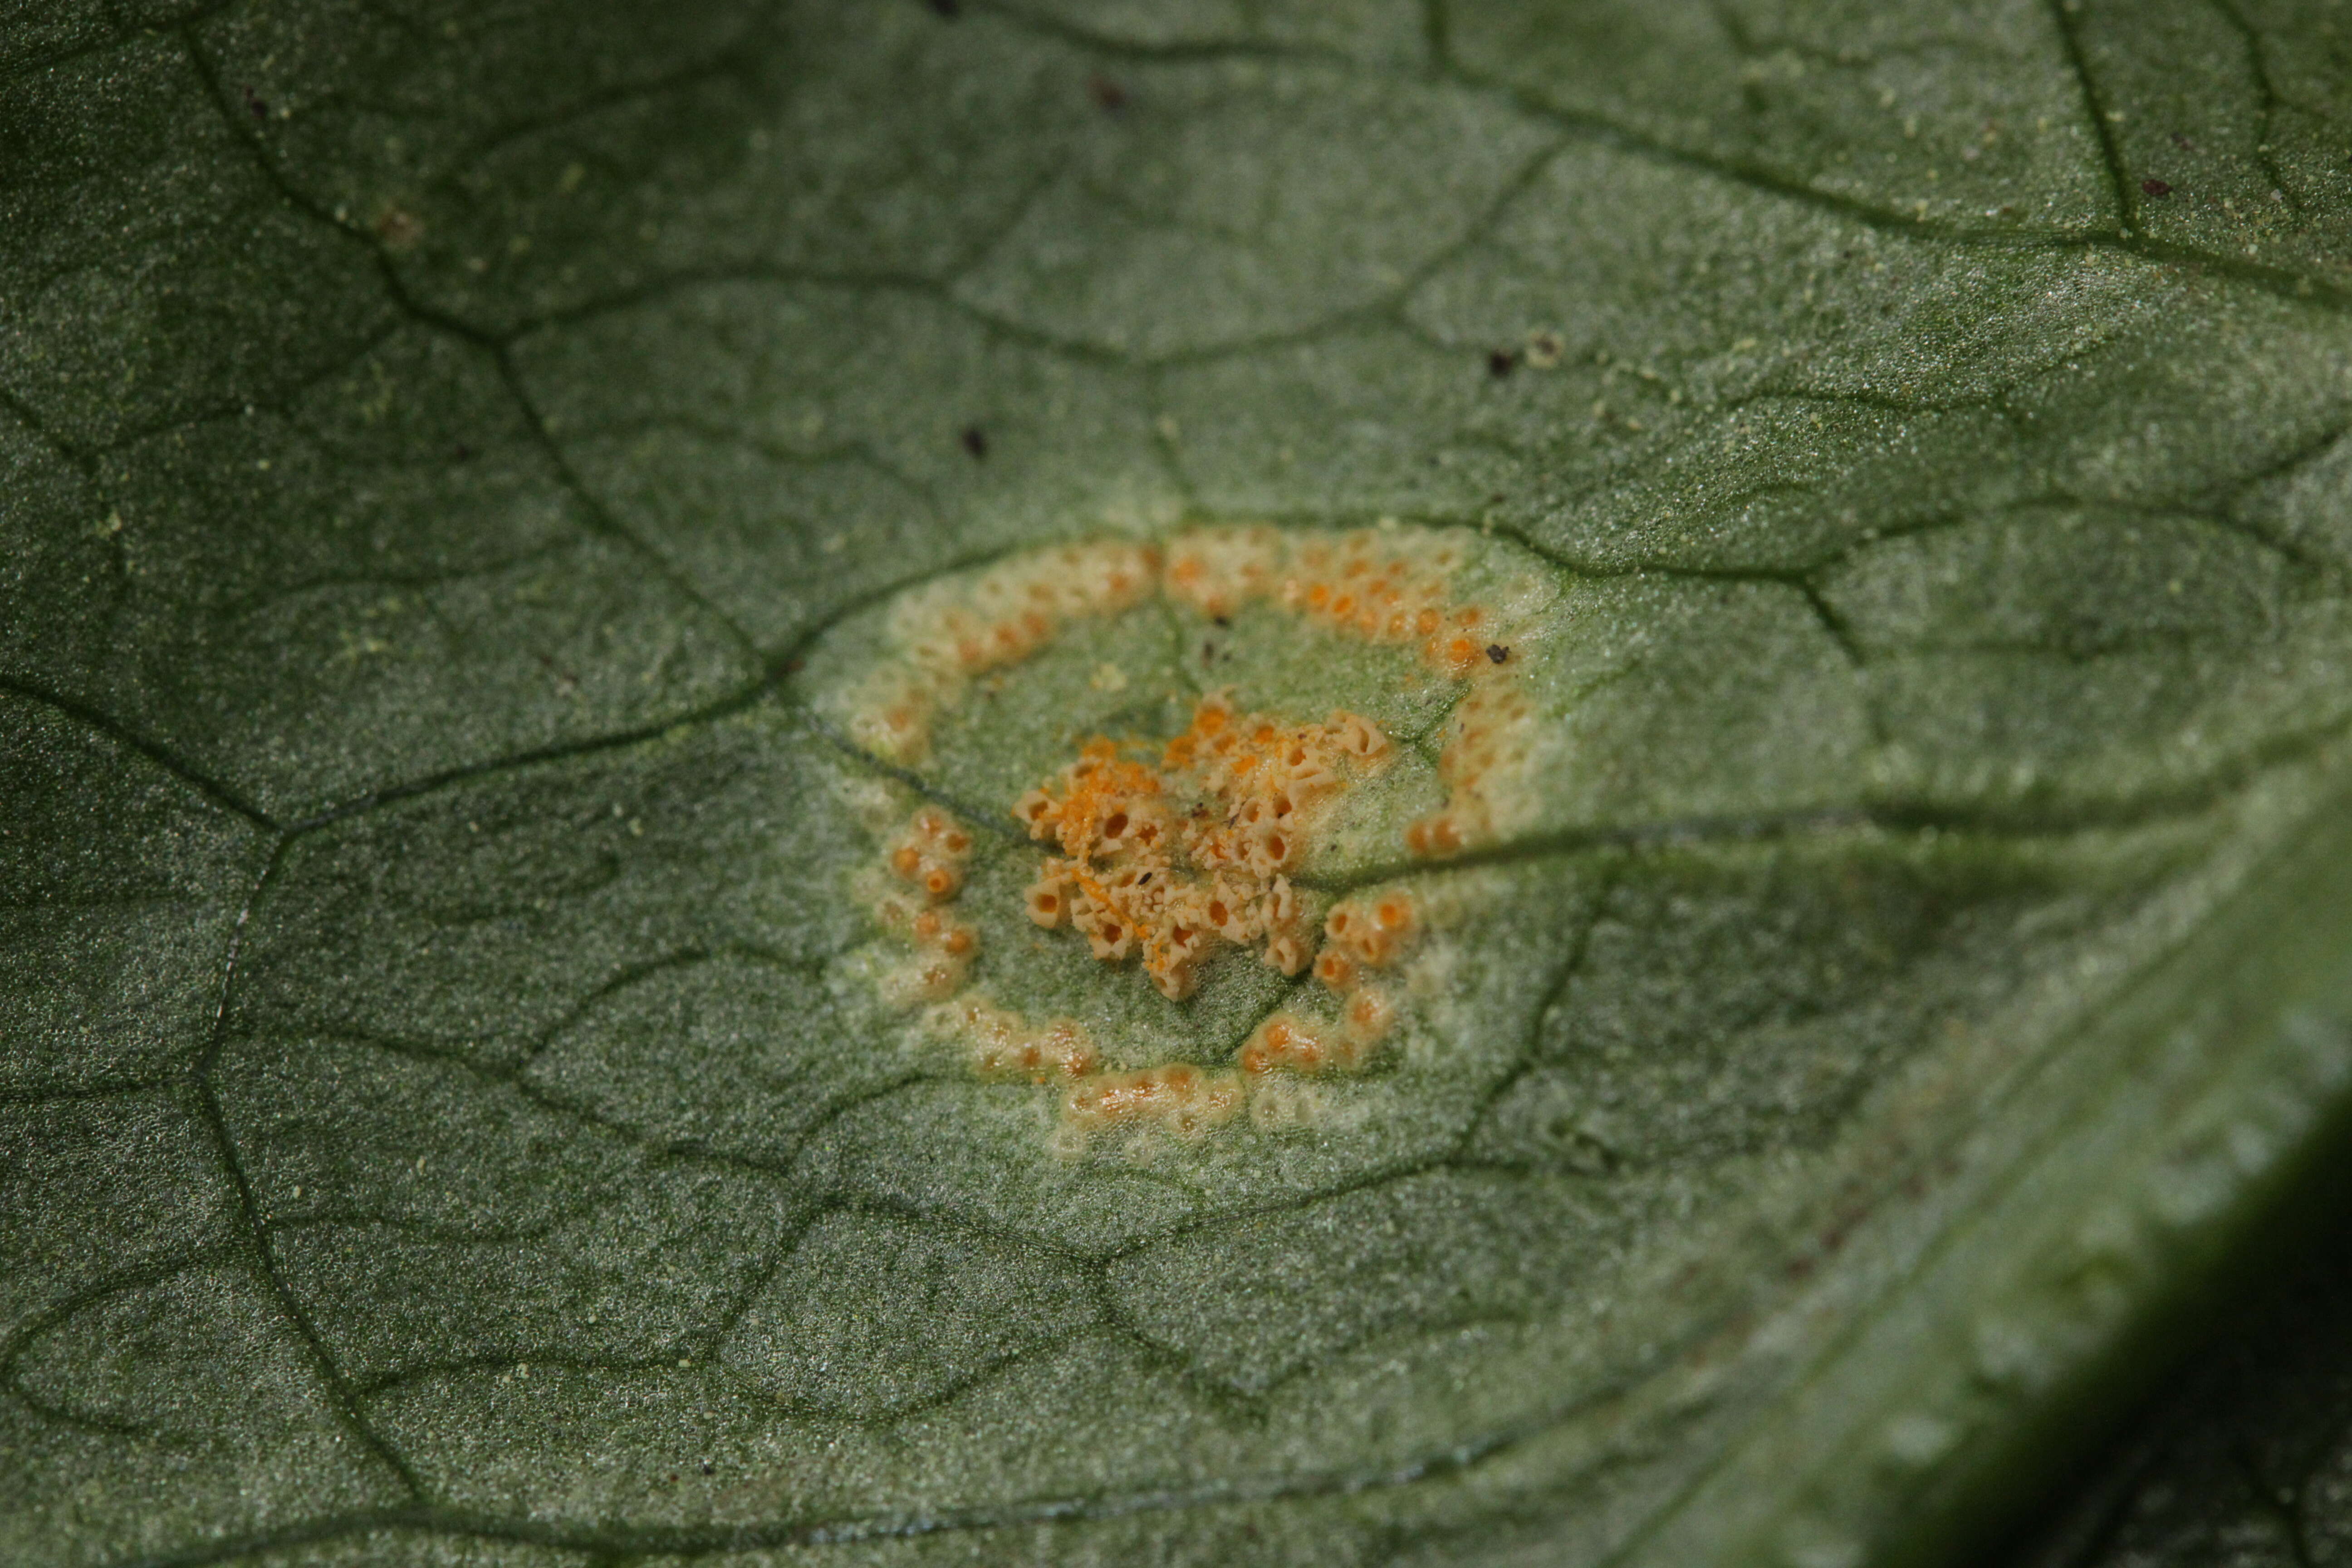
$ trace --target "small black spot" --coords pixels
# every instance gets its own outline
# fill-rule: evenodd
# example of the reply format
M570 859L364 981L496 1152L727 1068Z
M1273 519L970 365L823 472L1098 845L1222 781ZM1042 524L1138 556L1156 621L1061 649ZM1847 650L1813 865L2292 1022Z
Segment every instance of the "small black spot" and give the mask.
M1505 645L1490 644L1486 650L1486 656L1493 664L1499 665L1505 663L1508 657L1508 648Z
M977 426L971 426L964 428L961 436L961 442L965 451L975 460L985 458L988 449L988 442L984 431Z
M1231 627L1232 622L1230 616L1220 615L1212 617L1213 624L1222 628Z
M2149 178L2142 181L2140 189L2147 195L2156 198L2161 198L2170 195L2173 187L2168 183L2160 179Z
M253 87L247 85L241 89L247 108L257 120L265 121L268 118L268 107L265 100L259 98Z
M1215 652L1214 644L1204 641L1202 646L1201 656L1205 666L1213 662Z
M1146 870L1138 879L1138 885L1148 884L1151 879L1153 873Z
M1119 83L1100 73L1088 78L1087 89L1091 100L1104 112L1115 115L1124 110L1129 102L1128 91Z
M456 444L453 450L453 459L460 463L470 461L476 454L474 449L469 444L460 441Z
M702 1473L706 1476L715 1475L715 1467L713 1463L705 1460L701 1467Z
M1507 500L1507 496L1502 493L1491 493L1487 499L1489 505L1498 505L1504 503Z
M958 17L961 13L960 0L929 0L930 9L938 16L943 18L952 20Z
M2186 135L2177 131L2169 133L2169 138L2175 146L2184 151L2194 151L2197 145Z
M1498 349L1490 353L1486 362L1489 374L1496 379L1507 378L1516 366L1516 357L1510 351Z

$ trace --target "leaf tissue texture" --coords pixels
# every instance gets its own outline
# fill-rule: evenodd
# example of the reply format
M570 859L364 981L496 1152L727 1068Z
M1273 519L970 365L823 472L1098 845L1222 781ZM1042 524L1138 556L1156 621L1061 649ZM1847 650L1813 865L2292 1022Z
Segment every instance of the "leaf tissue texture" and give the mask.
M60 0L0 22L0 1562L52 1565L922 1568L934 1563L1891 1565L1964 1557L2154 1363L2150 1349L2306 1164L2352 1099L2352 149L2345 15L2316 1L874 0L870 3ZM2286 1529L2261 1500L2213 1504L2215 1529ZM2323 1487L2335 1438L2277 1461Z

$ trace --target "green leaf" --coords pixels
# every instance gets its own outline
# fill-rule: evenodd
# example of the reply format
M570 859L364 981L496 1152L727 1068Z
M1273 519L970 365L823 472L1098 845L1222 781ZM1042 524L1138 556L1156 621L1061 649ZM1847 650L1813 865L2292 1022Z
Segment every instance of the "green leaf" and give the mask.
M436 6L419 0L85 0L0 22L0 1558L33 1564L1693 1563L1857 1564L1961 1558L2106 1411L2352 1100L2352 364L2339 17L2297 4L1149 3ZM1388 741L1287 851L1308 940L1336 900L1402 892L1418 923L1374 975L1388 1033L1346 1034L1339 994L1216 943L1180 1000L1023 912L1045 855L1011 813L1097 734L1164 742L1224 689L1278 727L1360 713ZM1326 546L1409 563L1414 602L1482 609L1461 658L1275 595L1188 599L1171 561L1255 527L1303 588ZM1181 1071L1237 1097L1200 1125L1094 1122L921 1004L948 994L1075 1028L1107 1069ZM979 946L930 982L884 894L896 837L926 803L970 833L940 907ZM960 614L1034 588L1062 608L1017 657L955 653ZM1275 1013L1366 1057L1347 1070L1246 1069ZM1114 546L1161 550L1132 595L1085 587ZM1462 727L1502 714L1480 784Z

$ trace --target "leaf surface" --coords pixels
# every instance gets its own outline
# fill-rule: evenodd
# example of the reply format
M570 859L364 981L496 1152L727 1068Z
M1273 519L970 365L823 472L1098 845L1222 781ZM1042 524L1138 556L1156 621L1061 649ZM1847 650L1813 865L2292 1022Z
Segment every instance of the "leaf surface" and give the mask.
M88 3L0 22L0 1556L30 1563L1899 1563L1961 1552L2129 1378L2140 1346L2287 1184L2352 1090L2351 463L2339 16L2319 4L916 4L647 6ZM1374 1061L1201 1137L1087 1142L1048 1089L979 1073L908 999L876 881L908 812L949 810L974 839L950 906L980 943L964 994L1086 1029L1113 1068L1228 1073L1275 1012L1323 1020L1344 1000L1229 948L1175 1001L1021 912L1041 858L1011 810L1094 734L1166 738L1222 689L1286 724L1360 712L1391 742L1293 868L1308 910L1401 889L1421 914ZM1445 593L1487 607L1463 664L1281 605L1125 598L944 688L922 748L877 743L877 684L1011 572L1068 588L1076 554L1263 524L1294 562L1335 542L1444 564ZM1460 737L1482 689L1518 693L1494 818L1454 857L1410 848L1407 826L1465 801Z

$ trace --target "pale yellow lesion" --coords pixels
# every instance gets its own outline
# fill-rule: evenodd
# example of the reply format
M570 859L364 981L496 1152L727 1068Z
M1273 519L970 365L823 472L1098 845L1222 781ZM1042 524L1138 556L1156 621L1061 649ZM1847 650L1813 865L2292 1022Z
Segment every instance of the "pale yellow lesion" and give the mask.
M1076 1023L1028 1020L968 987L980 932L956 912L971 837L943 811L925 806L886 837L870 907L908 954L882 982L893 1003L929 1005L924 1016L983 1080L1059 1085L1057 1149L1076 1153L1105 1133L1193 1140L1242 1121L1271 1132L1312 1123L1325 1082L1375 1067L1405 999L1385 978L1426 935L1427 916L1402 889L1376 890L1316 911L1293 879L1348 792L1386 764L1396 746L1376 722L1339 711L1316 721L1241 711L1222 693L1200 700L1184 732L1167 742L1096 740L1012 807L1031 838L1054 847L1020 898L1029 921L1081 941L1103 965L1132 969L1171 1001L1189 997L1220 948L1241 948L1286 975L1313 970L1329 1001L1264 1019L1223 1071L1181 1062L1113 1070ZM1527 674L1541 605L1534 589L1486 599L1462 592L1467 542L1445 531L1386 526L1339 533L1230 526L1190 531L1161 544L1112 541L1050 547L901 598L888 618L889 656L867 675L847 717L853 739L888 762L919 763L939 715L1084 622L1106 622L1156 596L1212 618L1269 605L1334 634L1403 649L1458 693L1437 763L1444 802L1402 830L1412 856L1441 859L1499 838L1531 814L1538 720ZM1112 647L1090 683L1107 692L1128 684Z
M943 1000L960 991L981 948L978 930L957 917L950 907L962 890L966 866L973 847L970 832L940 807L927 805L916 811L888 845L883 858L887 875L875 888L868 904L881 927L913 950L910 957L888 972L883 982L885 994L894 1001Z

